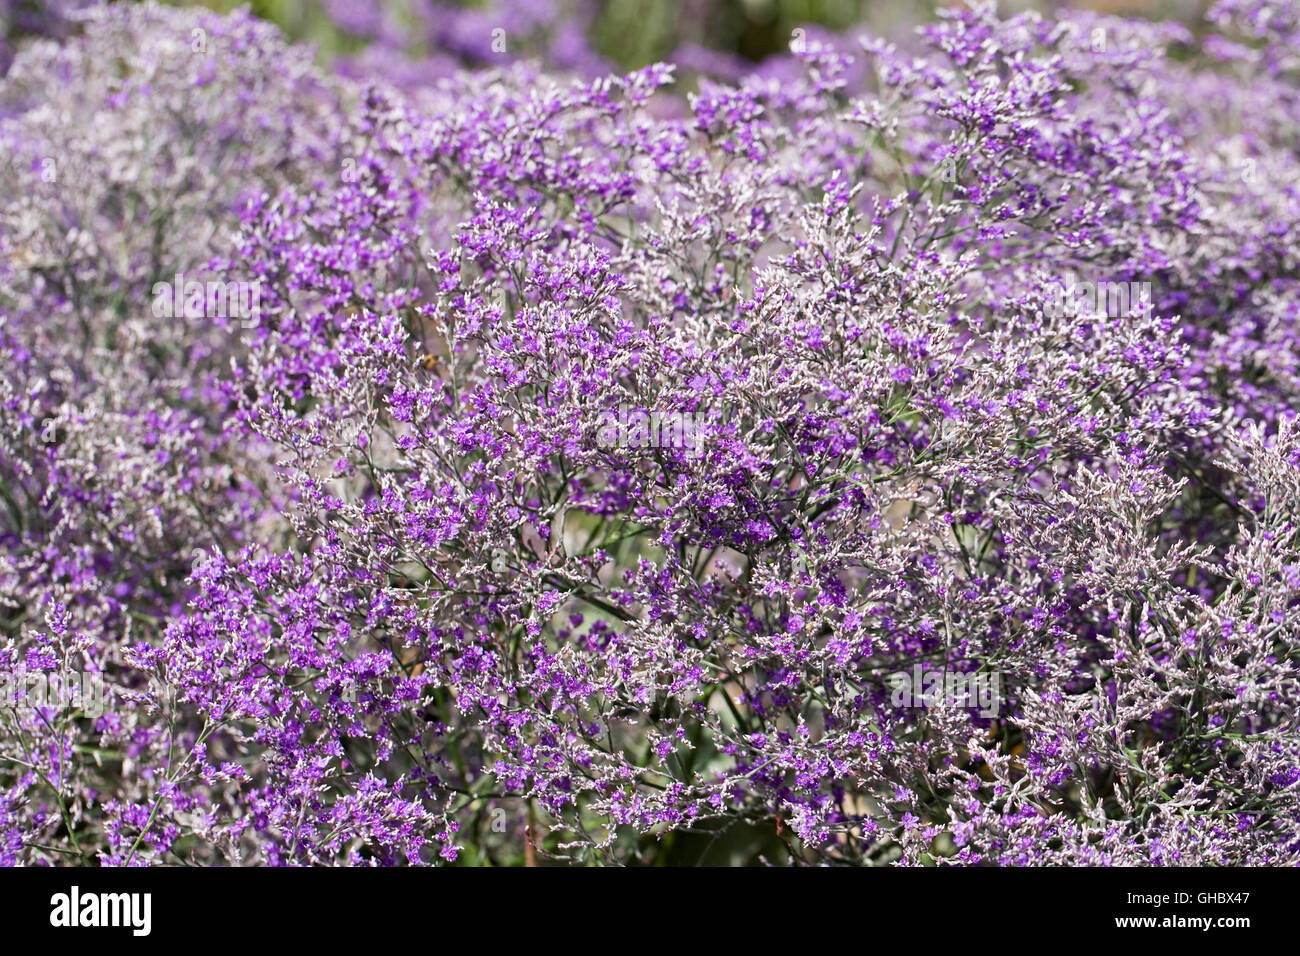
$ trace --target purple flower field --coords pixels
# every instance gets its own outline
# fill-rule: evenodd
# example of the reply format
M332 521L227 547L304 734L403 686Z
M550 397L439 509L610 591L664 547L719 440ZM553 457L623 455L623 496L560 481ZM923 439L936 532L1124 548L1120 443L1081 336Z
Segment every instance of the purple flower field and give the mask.
M0 866L813 865L1295 866L1300 850L1300 0L1221 0L1203 17L1164 22L1078 10L1012 14L978 1L885 30L793 28L786 52L755 61L692 42L673 60L626 72L588 42L592 10L510 0L467 11L423 3L422 46L378 4L326 3L336 22L366 42L330 61L246 10L6 0L0 78Z

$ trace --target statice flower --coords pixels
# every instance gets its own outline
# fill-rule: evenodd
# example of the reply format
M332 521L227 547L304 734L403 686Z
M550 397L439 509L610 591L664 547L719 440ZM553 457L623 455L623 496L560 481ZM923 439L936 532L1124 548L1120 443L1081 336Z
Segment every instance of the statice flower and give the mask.
M465 67L491 30L437 40L448 56L436 78L327 77L250 16L99 7L73 40L25 47L5 82L0 421L0 720L0 863L416 865L467 862L1272 865L1300 863L1300 739L1295 726L1300 597L1300 409L1295 4L1226 0L1199 30L1087 13L998 15L992 4L950 11L911 37L799 35L788 57L751 71L697 56L688 92L671 64L594 77L535 57ZM108 689L101 707L30 700L34 674L91 674ZM395 43L382 19L351 28Z

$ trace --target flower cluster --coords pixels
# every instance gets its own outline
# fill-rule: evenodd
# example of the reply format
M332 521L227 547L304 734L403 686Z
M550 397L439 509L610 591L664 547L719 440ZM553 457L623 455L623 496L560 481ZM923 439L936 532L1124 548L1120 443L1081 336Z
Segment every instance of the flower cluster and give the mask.
M94 7L73 36L21 48L0 98L0 668L65 681L90 672L110 690L94 714L59 701L0 700L0 863L394 864L482 861L1250 865L1300 863L1300 424L1300 145L1292 122L1300 97L1295 0L1224 0L1202 30L1082 13L999 17L991 4L947 12L912 38L797 39L790 63L678 90L671 65L597 78L555 59L448 67L408 85L354 67L328 77L256 19L139 5ZM257 293L252 317L203 308L153 309L157 285L179 276ZM443 47L494 41L490 24ZM1061 307L1077 281L1093 306Z

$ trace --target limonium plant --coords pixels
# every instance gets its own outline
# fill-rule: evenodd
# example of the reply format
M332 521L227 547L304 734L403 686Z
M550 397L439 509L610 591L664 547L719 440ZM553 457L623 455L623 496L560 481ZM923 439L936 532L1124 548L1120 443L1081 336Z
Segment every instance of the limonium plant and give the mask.
M912 35L793 36L789 57L725 79L663 63L625 75L594 70L595 53L452 63L396 81L354 59L332 74L251 14L94 4L16 47L0 96L0 862L12 865L416 865L458 863L728 863L898 865L1267 865L1300 863L1300 428L1300 6L1292 0L1223 0L1194 28L1080 12L1002 17L990 3L952 9ZM500 24L480 16L487 51Z

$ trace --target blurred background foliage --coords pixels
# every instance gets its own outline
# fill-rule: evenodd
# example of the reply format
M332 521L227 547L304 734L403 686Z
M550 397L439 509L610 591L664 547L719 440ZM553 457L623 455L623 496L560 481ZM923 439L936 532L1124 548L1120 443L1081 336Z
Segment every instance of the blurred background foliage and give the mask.
M224 13L248 5L256 15L278 24L293 41L315 44L322 65L357 78L384 77L401 85L426 83L461 66L499 66L515 58L538 59L547 66L592 77L662 61L678 63L684 77L694 72L735 79L749 65L788 51L798 28L815 40L819 32L869 32L892 38L904 37L915 26L934 18L938 4L958 4L964 0L163 0L178 5L201 5ZM6 72L17 43L34 36L63 37L76 30L75 11L91 0L0 0L0 76ZM1078 7L1106 13L1175 20L1194 26L1213 0L997 0L1003 16L1033 8L1042 11ZM508 50L498 48L503 30Z
M694 45L753 61L788 51L792 32L800 26L818 26L837 32L857 27L888 35L935 17L936 0L597 0L591 3L536 0L531 4L540 14L583 24L589 48L623 69L633 69L671 58L684 45ZM281 26L291 38L315 43L326 62L341 54L353 54L366 42L339 25L337 13L345 7L379 9L417 36L420 24L443 7L502 13L500 26L510 31L512 7L529 7L529 1L495 5L483 0L437 3L420 0L252 0L252 12ZM999 0L998 9L1005 14L1031 9L1084 8L1106 13L1195 22L1209 5L1208 0L1079 0L1067 2L1036 0ZM242 0L204 0L203 5L226 12L244 4Z

